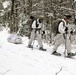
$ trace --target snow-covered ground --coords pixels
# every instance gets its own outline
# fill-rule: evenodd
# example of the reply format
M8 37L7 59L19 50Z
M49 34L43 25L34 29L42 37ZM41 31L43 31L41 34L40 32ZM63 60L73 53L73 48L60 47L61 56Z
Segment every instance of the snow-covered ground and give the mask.
M23 39L23 43L21 44L16 44L10 43L7 41L7 37L10 35L4 28L4 30L0 32L0 75L76 75L76 57L73 59L66 58L63 56L59 57L52 55L51 56L52 46L50 46L46 44L44 44L44 48L48 49L46 50L48 51L42 51L38 50L37 43L35 40L34 48L33 50L26 47L28 43L28 38L24 37L21 39ZM64 45L61 45L58 50L61 53L63 53L64 49ZM74 52L76 47L73 44L74 49L73 47Z

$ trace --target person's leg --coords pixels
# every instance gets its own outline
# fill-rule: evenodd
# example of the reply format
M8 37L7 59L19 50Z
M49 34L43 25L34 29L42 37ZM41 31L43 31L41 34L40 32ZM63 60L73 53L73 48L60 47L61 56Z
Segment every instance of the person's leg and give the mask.
M32 30L30 38L28 45L29 46L31 46L32 42L35 38L36 34L34 30Z
M72 47L71 46L71 40L68 34L67 35L67 36L65 40L67 41L65 41L66 45L67 53L67 57L70 57L76 55L76 54L71 52Z
M66 43L67 53L70 53L72 48L71 47L71 43L70 39L66 39Z
M37 37L38 43L40 48L38 49L46 51L47 50L43 48L43 45L41 35L38 31L37 33Z
M62 34L57 34L54 39L54 43L55 41L53 50L52 54L57 54L55 55L59 54L60 56L60 53L57 53L57 50L60 45L64 42L64 39Z
M41 39L41 35L37 30L37 37L38 43L40 47L43 47L42 38Z

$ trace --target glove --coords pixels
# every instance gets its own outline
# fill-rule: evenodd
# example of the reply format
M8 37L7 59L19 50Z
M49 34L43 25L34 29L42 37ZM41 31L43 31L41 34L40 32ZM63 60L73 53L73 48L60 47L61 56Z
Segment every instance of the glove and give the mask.
M68 27L66 27L65 29L66 33L68 31Z
M45 33L45 31L42 31L42 35L46 34Z
M43 34L45 34L45 31L43 31Z
M69 34L73 34L73 30L69 32L71 33Z
M40 26L38 25L40 24L36 24L36 27Z
M68 34L68 27L65 28L65 33Z

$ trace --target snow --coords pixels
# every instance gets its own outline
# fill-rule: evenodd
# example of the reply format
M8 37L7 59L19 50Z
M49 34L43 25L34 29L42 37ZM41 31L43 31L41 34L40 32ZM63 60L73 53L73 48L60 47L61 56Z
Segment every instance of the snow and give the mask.
M76 0L73 1L76 2Z
M8 7L10 5L10 1L4 1L2 4L4 8L4 9Z
M8 36L10 35L5 28L3 31L0 31L0 75L76 75L76 56L74 59L66 58L63 56L58 57L53 55L51 55L52 47L54 46L50 46L46 44L44 44L44 48L48 49L46 50L48 51L42 51L38 50L37 44L36 40L34 44L34 48L33 50L28 48L27 47L29 39L26 37L22 37L23 41L23 43L21 44L17 44L9 43L7 40ZM58 49L59 52L62 53L64 52L64 45L61 45ZM72 46L74 47L73 49L75 52L75 47L76 49L75 45Z

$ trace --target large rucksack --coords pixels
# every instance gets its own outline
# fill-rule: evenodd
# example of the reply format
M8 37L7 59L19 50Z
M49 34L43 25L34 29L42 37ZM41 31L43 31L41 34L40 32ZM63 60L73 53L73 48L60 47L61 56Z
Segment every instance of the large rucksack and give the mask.
M65 24L63 20L59 19L55 20L54 20L51 26L51 30L53 34L54 32L55 36L58 32L59 34L58 27L61 21L62 22L63 22L64 27L65 25Z
M16 44L22 44L23 40L22 42L22 37L16 34L11 34L7 39L8 42Z

